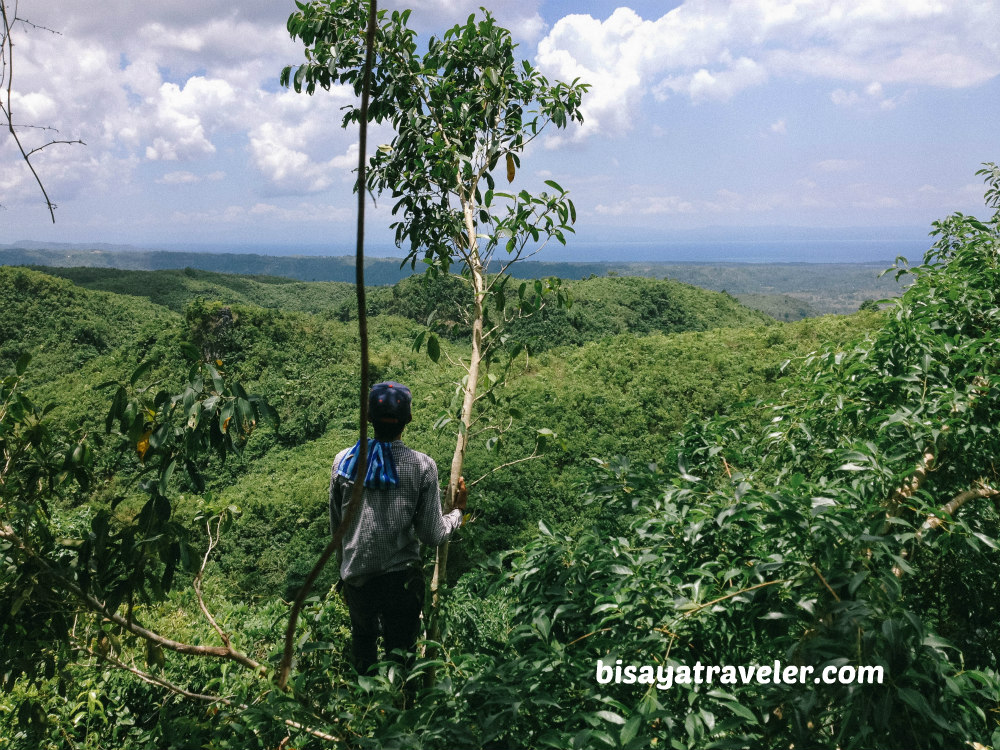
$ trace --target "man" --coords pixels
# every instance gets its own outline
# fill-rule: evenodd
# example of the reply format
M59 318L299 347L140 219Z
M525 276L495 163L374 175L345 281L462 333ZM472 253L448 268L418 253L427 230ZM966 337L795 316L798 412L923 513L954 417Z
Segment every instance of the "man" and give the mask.
M467 496L464 480L460 478L452 512L442 515L436 463L429 456L411 449L400 440L404 428L411 420L411 393L407 387L395 382L382 382L370 388L368 420L374 425L375 439L369 441L363 500L344 534L340 551L340 573L350 614L355 666L360 675L370 672L377 661L376 640L381 631L387 657L397 649L412 653L417 638L425 590L419 542L436 547L449 539L462 524ZM335 535L348 509L356 475L359 444L338 453L332 468L329 498L331 532Z

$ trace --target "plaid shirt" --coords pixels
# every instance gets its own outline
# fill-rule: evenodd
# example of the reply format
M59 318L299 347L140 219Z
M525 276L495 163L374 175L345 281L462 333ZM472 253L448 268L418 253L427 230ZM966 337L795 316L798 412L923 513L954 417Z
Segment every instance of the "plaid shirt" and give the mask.
M340 574L343 581L360 586L376 575L421 565L419 541L435 547L449 539L462 522L462 512L456 509L445 516L441 511L437 466L428 455L410 449L399 439L390 444L399 479L398 485L384 489L366 488L362 505L342 540ZM338 454L332 467L329 500L331 534L335 534L350 501L353 481L339 476L337 470L349 449L345 449ZM364 474L364 467L359 467L359 474Z

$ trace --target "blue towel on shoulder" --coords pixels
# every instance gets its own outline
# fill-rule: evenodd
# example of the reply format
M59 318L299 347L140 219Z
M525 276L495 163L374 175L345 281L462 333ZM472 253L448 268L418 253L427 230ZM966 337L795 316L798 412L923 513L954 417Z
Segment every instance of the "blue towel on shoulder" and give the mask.
M398 485L399 480L392 453L390 442L383 442L376 439L368 439L367 465L364 483L364 487L383 489ZM360 447L360 440L348 452L342 461L338 470L338 475L344 478L353 480L357 472L357 459Z

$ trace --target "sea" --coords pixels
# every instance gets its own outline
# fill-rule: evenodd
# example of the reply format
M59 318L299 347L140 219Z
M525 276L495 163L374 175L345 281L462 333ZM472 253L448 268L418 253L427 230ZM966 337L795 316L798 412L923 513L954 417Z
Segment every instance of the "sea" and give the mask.
M918 264L933 241L928 238L881 240L859 239L785 240L713 240L678 242L653 241L595 242L577 241L571 238L566 247L551 244L533 256L532 260L547 262L593 262L610 263L633 262L672 262L710 264L858 263L891 265L897 257L902 256L912 264ZM246 253L277 256L338 256L353 255L355 248L351 245L203 244L205 245L155 246L150 249L216 253ZM364 252L370 257L402 257L401 251L392 244L369 243Z

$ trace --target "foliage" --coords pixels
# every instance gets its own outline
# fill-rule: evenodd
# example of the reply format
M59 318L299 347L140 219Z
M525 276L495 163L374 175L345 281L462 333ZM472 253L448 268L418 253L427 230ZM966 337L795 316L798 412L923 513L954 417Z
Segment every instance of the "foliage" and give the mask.
M0 381L0 547L2 572L0 592L0 607L5 614L0 621L0 657L4 687L9 690L22 675L51 678L54 674L59 641L63 640L72 624L71 613L61 607L58 586L49 576L49 564L23 552L28 539L48 550L55 557L69 558L47 522L53 503L61 497L72 496L90 484L91 444L83 434L59 435L49 430L46 417L51 407L39 408L23 392L21 383L31 357L25 355L18 361L15 372Z
M1000 675L996 645L997 577L1000 573L1000 491L994 463L1000 409L998 323L1000 276L1000 211L988 223L958 214L934 225L938 239L921 266L909 270L915 283L891 309L884 328L855 345L808 356L781 400L759 406L759 416L692 421L663 464L671 469L632 470L626 461L603 462L606 478L589 496L601 510L594 530L569 536L546 527L498 582L496 593L509 603L509 637L481 633L477 650L448 653L449 679L437 683L408 711L389 711L375 741L388 743L417 738L421 747L748 747L931 748L1000 742ZM596 663L617 663L640 665L785 665L844 668L881 667L886 682L880 685L740 681L676 684L664 691L651 684L599 684ZM458 711L455 722L440 719Z
M936 243L920 266L894 268L914 281L901 299L850 318L664 335L606 337L541 353L493 408L530 408L576 438L565 451L490 475L475 487L488 515L464 532L470 559L485 559L486 532L505 531L508 549L459 581L447 606L439 658L418 661L414 677L436 672L429 686L404 691L394 666L359 681L345 665L347 614L336 594L315 598L297 633L299 664L287 695L261 677L279 640L286 607L278 598L295 579L278 575L325 536L322 499L329 456L348 442L352 424L330 425L321 439L254 453L240 476L204 453L244 448L237 427L254 403L230 381L252 375L247 387L273 382L265 364L305 348L297 367L333 336L349 347L347 325L314 316L202 301L190 307L188 319L164 316L171 354L187 350L199 361L180 374L159 365L128 369L108 418L67 424L36 395L58 380L34 377L25 357L0 384L0 637L5 694L0 701L0 734L11 747L321 747L338 743L361 747L750 747L931 748L1000 743L1000 656L997 646L1000 509L995 464L1000 418L1000 217L999 212L986 221L958 214L935 224ZM882 685L734 683L656 685L597 683L596 665L623 663L672 666L701 664L883 667ZM414 409L429 415L451 396L443 375L407 348L413 321L382 314L374 325L375 366L415 376L426 389ZM4 304L50 304L49 293L68 301L57 326L93 305L125 304L16 270ZM94 377L103 358L122 369L135 331L112 315L107 350L90 355L81 378ZM470 454L469 466L483 471L522 453L531 433L511 431L492 453ZM442 457L450 446L427 422L414 424L413 439ZM198 475L225 491L197 494ZM200 360L207 347L224 354L223 365ZM990 196L1000 188L994 166L986 165ZM233 323L222 335L216 323L227 306ZM35 343L51 336L40 322L29 334ZM629 289L627 280L604 280L608 290ZM522 545L528 521L540 530ZM461 345L442 339L442 355Z
M274 276L256 276L214 272L190 267L173 270L125 270L77 267L71 268L39 267L44 273L68 279L80 287L146 298L151 302L180 314L197 298L219 302L318 314L335 312L341 305L353 302L351 286L344 282L309 282Z
M103 432L109 393L95 386L110 377L126 382L145 357L156 362L143 377L179 389L186 375L184 346L211 343L227 371L252 392L265 393L281 418L281 431L255 431L238 461L206 463L203 473L210 489L246 510L217 548L214 558L228 585L256 598L288 595L301 579L303 567L320 551L325 535L325 476L331 456L351 441L355 333L338 319L258 307L257 282L244 280L247 296L222 296L218 302L198 301L202 279L218 290L239 289L237 281L206 274L108 275L109 283L121 278L153 298L175 294L177 277L198 283L173 299L190 305L186 319L125 295L92 292L26 269L0 269L10 282L0 290L1 321L27 321L1 346L14 354L33 350L35 358L24 378L31 392L58 404L50 414L56 425L85 425L91 434ZM531 424L545 424L561 435L571 435L566 448L488 476L473 488L482 523L471 526L455 550L456 576L472 561L528 539L540 511L552 512L561 523L581 523L578 495L581 468L592 456L627 452L640 462L654 460L692 409L709 414L774 389L781 360L808 352L825 341L841 341L878 323L878 319L824 319L783 327L733 328L681 336L638 337L617 332L673 327L677 318L697 327L757 321L726 298L663 280L595 279L567 284L578 302L567 310L544 308L549 346L582 339L584 346L541 351L493 408L497 418L513 407L525 415L487 451L483 443L469 454L467 476L471 482L496 467L532 453L538 436ZM412 384L419 396L407 439L442 462L449 456L448 435L432 428L438 413L449 407L455 394L451 374L409 349L417 323L438 297L437 285L463 283L444 277L429 283L418 277L396 287L372 290L373 373ZM112 480L99 486L103 504L126 487L142 465L133 449L126 459L112 458L110 450L95 451L97 473ZM66 332L103 325L103 348L66 340ZM212 319L225 307L233 321L223 338L208 336ZM663 301L676 317L645 318L656 313L645 297ZM462 343L442 340L443 356L462 356ZM566 313L574 314L577 325L566 324ZM416 320L394 317L409 312Z
M8 605L0 625L4 637L1 666L7 688L23 677L29 682L50 677L72 652L79 622L104 622L125 632L147 638L147 648L160 649L167 643L146 636L133 619L135 605L160 600L171 589L178 567L194 570L187 529L173 517L177 485L173 475L182 473L189 488L203 492L202 457L211 449L223 460L229 453L238 453L259 420L274 418L271 409L257 398L248 396L238 383L226 383L214 365L197 361L192 365L185 388L180 393L135 386L151 365L147 362L133 373L129 384L116 387L105 425L122 458L136 453L141 466L134 476L141 499L123 494L113 497L108 508L93 507L85 519L71 528L62 525L53 507L72 479L85 492L91 484L92 444L85 434L73 433L67 441L46 420L48 409L39 410L19 389L29 358L21 358L16 375L4 380L0 413L0 453L3 463L0 533L4 572L0 594Z

